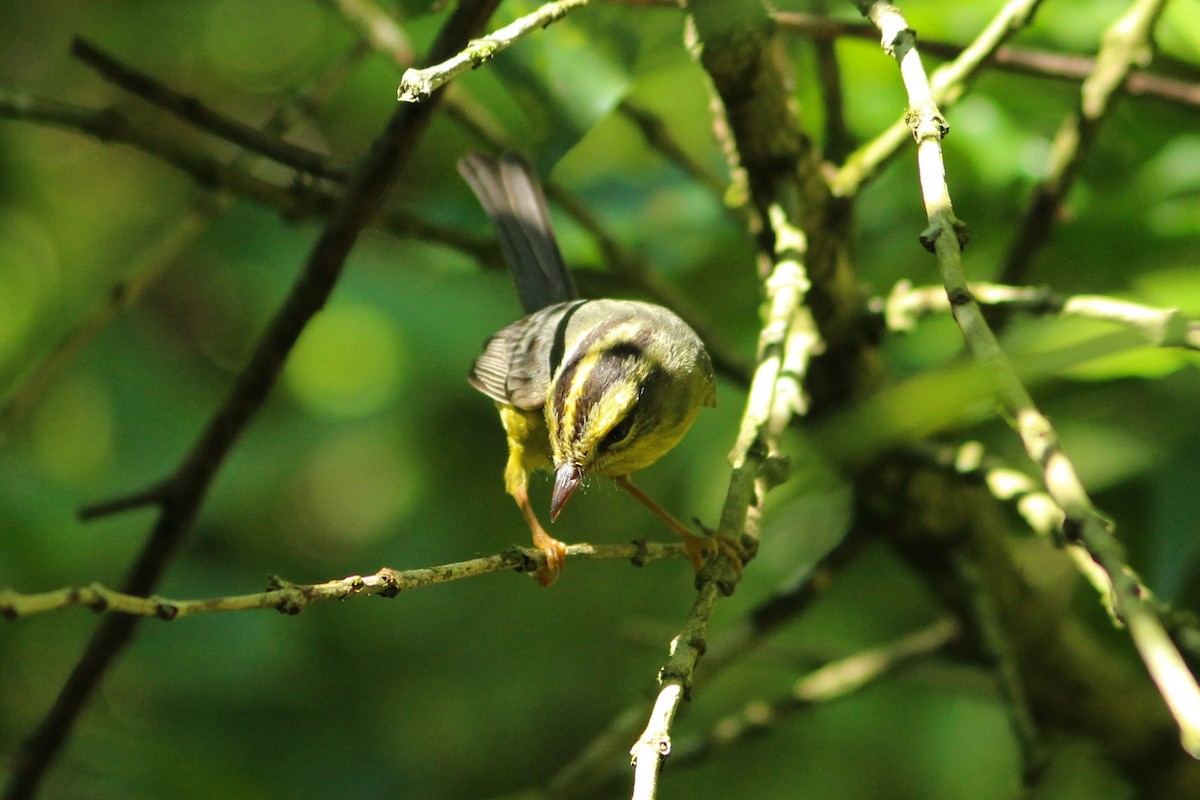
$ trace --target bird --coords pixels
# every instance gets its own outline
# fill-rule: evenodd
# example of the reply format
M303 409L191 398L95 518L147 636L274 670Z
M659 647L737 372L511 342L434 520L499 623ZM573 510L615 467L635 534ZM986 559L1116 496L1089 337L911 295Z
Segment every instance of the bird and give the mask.
M714 547L713 539L695 534L633 484L628 476L654 463L674 447L692 425L701 408L716 405L713 364L698 334L674 312L660 305L627 299L581 299L559 249L541 186L532 169L522 157L510 152L495 158L473 153L461 157L457 167L491 220L526 315L487 338L469 373L468 382L496 403L509 447L503 480L531 530L534 545L546 555L534 574L543 587L556 581L565 564L566 545L544 530L528 498L529 473L546 467L554 472L549 515L554 522L574 492L589 475L610 477L682 538L697 573Z

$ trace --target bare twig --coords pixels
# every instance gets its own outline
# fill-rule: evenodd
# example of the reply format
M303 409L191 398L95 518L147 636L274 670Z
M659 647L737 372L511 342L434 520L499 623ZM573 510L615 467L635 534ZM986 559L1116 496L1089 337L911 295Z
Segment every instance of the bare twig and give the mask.
M1178 308L1157 308L1105 296L1089 295L1067 295L1054 292L1045 287L1018 287L986 283L972 282L967 285L973 298L982 305L1001 306L1031 314L1081 318L1113 323L1135 331L1151 344L1162 347L1178 347L1200 351L1200 318L1185 315ZM886 299L873 300L872 307L882 312L889 330L902 331L911 330L922 316L951 312L951 303L943 286L913 287L909 281L899 281Z
M348 168L327 155L317 153L235 120L209 107L196 98L179 93L156 79L125 64L84 39L75 38L71 47L71 54L95 69L107 80L191 124L264 157L314 176L344 182L349 176Z
M1148 64L1153 54L1151 39L1153 28L1165 4L1165 0L1137 0L1128 11L1105 30L1094 68L1083 82L1078 106L1064 121L1053 142L1046 177L1034 190L1024 217L1012 242L1000 273L999 282L1013 284L1024 283L1035 255L1048 241L1062 206L1074 182L1075 177L1111 107L1134 67Z
M718 197L723 197L727 187L725 180L704 167L687 152L671 133L669 128L661 117L625 97L617 106L617 110L637 128L648 145L678 167L696 182L706 187Z
M1014 649L1005 629L998 603L981 574L988 566L967 546L955 546L950 553L949 563L954 578L964 593L963 613L970 632L967 637L975 640L993 675L1021 756L1023 784L1028 789L1035 785L1046 765L1046 754L1039 728L1029 704L1026 690Z
M587 0L555 0L545 4L535 11L481 38L473 40L467 47L442 63L423 69L409 69L403 74L397 93L400 102L417 103L427 100L433 92L452 79L484 63L525 35L542 28L562 18L569 12L586 5Z
M545 553L535 548L516 547L490 556L436 566L403 570L384 568L372 575L349 577L317 584L300 585L273 578L267 592L192 600L178 600L155 596L145 597L112 590L98 584L81 587L72 587L36 594L22 594L9 589L0 590L0 617L15 619L75 607L89 608L93 611L172 620L200 614L268 609L294 615L314 603L376 595L390 598L403 591L504 571L534 572L545 558ZM687 553L681 543L637 542L617 545L574 544L568 547L566 554L570 560L627 560L639 565L659 560L687 558Z
M937 257L955 319L973 356L994 374L997 396L1014 423L1031 459L1040 467L1047 491L1064 513L1063 532L1068 541L1082 548L1104 571L1110 586L1112 606L1126 625L1147 669L1179 725L1184 750L1200 758L1200 688L1145 597L1145 588L1129 566L1123 548L1112 534L1112 524L1094 506L1048 419L1041 413L1000 346L968 288L962 263L963 225L953 214L942 158L941 140L948 128L934 99L916 48L916 38L897 8L886 3L858 0L859 8L881 32L884 49L896 58L909 96L909 121L916 139L922 194L930 224L920 239ZM1149 24L1139 16L1125 26L1149 34ZM1141 0L1133 9L1147 14L1149 0ZM1136 42L1124 39L1129 47L1136 49Z
M259 341L246 367L178 470L169 478L170 490L165 492L151 536L121 586L124 594L149 595L189 531L216 472L275 384L285 359L309 320L323 305L340 276L347 255L364 226L379 209L397 174L404 168L437 103L398 107L355 177L347 193L318 240L297 283ZM49 764L60 749L78 715L109 666L134 634L138 617L116 615L105 617L47 716L15 755L5 800L24 800L32 795ZM467 39L481 29L499 0L464 0L448 18L433 47L432 60L440 60L459 50Z

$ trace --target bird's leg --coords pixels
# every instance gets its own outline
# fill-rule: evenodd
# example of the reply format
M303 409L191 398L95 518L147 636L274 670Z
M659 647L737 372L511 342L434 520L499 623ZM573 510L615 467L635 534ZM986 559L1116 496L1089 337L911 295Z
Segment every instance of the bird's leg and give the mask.
M742 561L735 545L721 537L698 536L633 484L627 476L619 476L614 479L618 486L628 492L660 519L675 533L682 538L686 550L697 573L703 567L707 557L716 550L727 557L740 578L742 567Z
M542 528L530 503L527 493L523 486L518 492L514 492L513 496L525 517L531 531L534 545L545 553L546 561L534 574L541 586L548 587L556 580L564 567L567 547L563 542L552 537Z
M510 450L510 456L505 473L506 489L513 498L522 512L531 530L534 546L545 553L546 559L534 574L541 586L548 587L556 580L565 565L566 545L548 534L542 527L530 502L527 490L528 471L523 461L523 450L519 448L514 451Z

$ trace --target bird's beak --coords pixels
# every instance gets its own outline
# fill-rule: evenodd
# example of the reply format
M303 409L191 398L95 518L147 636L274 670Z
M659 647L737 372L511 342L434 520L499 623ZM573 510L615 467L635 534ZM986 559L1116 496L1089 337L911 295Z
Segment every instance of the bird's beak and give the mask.
M567 463L557 469L552 494L550 512L551 523L555 520L568 500L580 484L583 476L583 470L578 464Z

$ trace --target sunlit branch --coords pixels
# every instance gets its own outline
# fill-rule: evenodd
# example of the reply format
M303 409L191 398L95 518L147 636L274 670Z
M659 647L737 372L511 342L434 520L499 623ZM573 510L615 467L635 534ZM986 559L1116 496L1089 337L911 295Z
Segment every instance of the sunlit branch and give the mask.
M471 41L466 48L447 60L425 69L408 69L403 75L396 95L400 102L417 103L427 100L433 92L452 79L483 64L524 36L557 21L571 11L586 5L587 0L555 0L544 5L535 11L485 36Z
M1200 351L1200 318L1185 315L1177 308L1159 308L1099 295L1067 295L1054 292L1045 287L1019 287L996 284L972 282L967 285L972 297L981 305L998 306L1033 315L1071 317L1113 323L1137 332L1149 343L1161 347L1178 347ZM951 312L951 303L944 286L913 287L909 281L899 281L887 298L873 301L873 308L882 311L888 328L895 331L911 330L921 317Z
M699 688L713 681L729 666L764 643L774 633L801 614L832 585L836 574L853 562L862 551L867 537L851 532L815 562L802 565L769 596L750 610L712 642L705 655L704 670L692 678L691 689ZM628 756L628 740L637 734L638 726L644 723L644 701L637 701L615 715L607 727L584 746L577 757L565 763L545 787L544 793L551 797L578 797L590 795L605 785L625 776L622 756ZM541 790L529 789L530 797Z
M965 227L953 213L942 157L941 140L948 128L934 99L916 48L916 37L894 5L863 0L856 4L881 32L885 51L896 57L910 101L907 117L916 138L921 188L929 223L920 240L936 255L955 319L973 356L988 368L994 379L997 396L1020 436L1031 459L1040 467L1047 492L1066 515L1061 528L1066 539L1082 547L1107 575L1115 611L1126 625L1147 669L1180 727L1182 744L1189 753L1200 758L1200 687L1146 599L1143 585L1129 566L1123 548L1112 533L1112 523L1096 509L1049 421L1040 411L999 344L968 287L961 258ZM1145 1L1134 8L1145 10ZM1148 35L1148 24L1139 28Z
M934 72L931 84L931 102L940 105L950 105L962 97L969 83L987 63L1001 45L1030 22L1041 0L1010 0L975 39L954 61L943 66ZM859 148L847 158L831 182L832 193L839 196L852 196L888 161L909 141L912 134L911 126L906 116L898 120L876 138ZM867 4L855 2L861 8Z
M746 169L753 202L769 228L759 242L771 244L767 255L772 266L765 278L766 309L759 339L758 362L750 386L737 439L730 456L733 469L716 535L739 543L751 557L757 551L766 492L786 476L777 452L779 439L794 416L808 407L802 384L811 358L822 350L825 343L805 302L811 285L808 270L809 239L801 221L806 211L810 222L818 216L808 202L818 207L827 194L803 182L821 180L811 168L811 146L793 119L780 63L758 55L772 47L768 13L763 6L736 3L738 10L720 0L698 0L688 5L694 34L693 46L721 98L735 161ZM722 591L731 590L738 577L723 559L714 580L702 581L687 621L670 646L670 657L659 673L660 688L647 723L630 752L635 767L634 798L655 798L662 764L671 751L671 726L680 704L691 688L695 667L705 652L708 625ZM768 144L753 134L755 124L767 121L754 115L770 118L779 137ZM806 188L816 196L802 194Z

